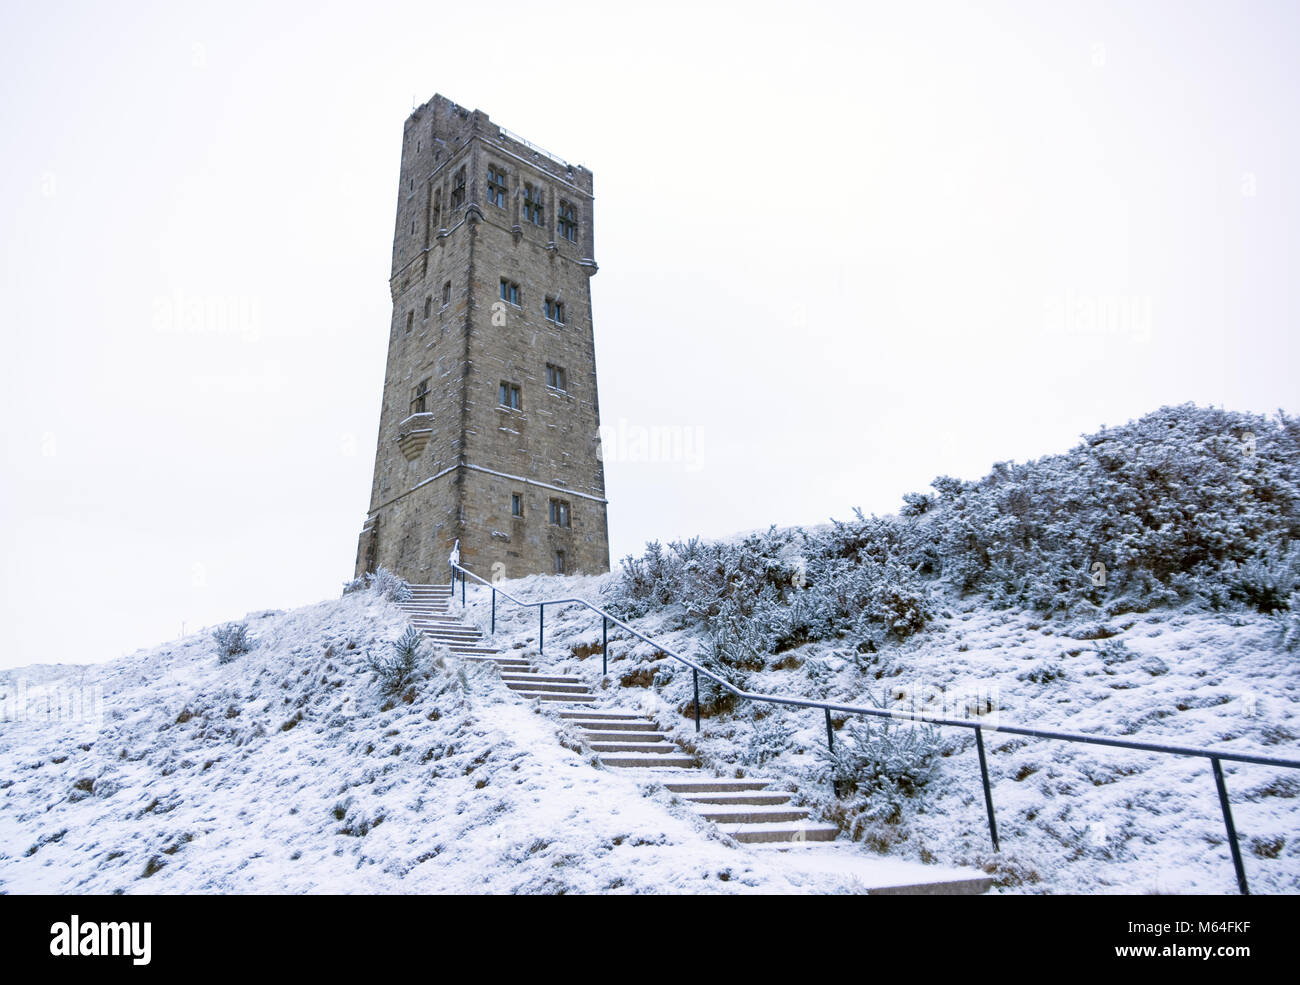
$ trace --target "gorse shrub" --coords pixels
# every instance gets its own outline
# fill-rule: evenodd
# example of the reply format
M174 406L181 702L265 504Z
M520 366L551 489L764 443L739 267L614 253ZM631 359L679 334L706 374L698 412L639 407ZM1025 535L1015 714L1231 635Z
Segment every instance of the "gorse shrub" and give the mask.
M238 655L249 652L252 648L252 641L247 623L242 622L231 622L213 629L212 636L216 644L218 656L220 663L229 663Z
M398 576L379 565L376 571L366 576L368 584L381 598L390 601L399 602L408 601L411 597L411 590L409 584Z
M844 798L851 834L857 825L868 822L894 822L900 819L907 801L920 796L936 771L940 748L939 729L934 725L870 718L851 721L836 737L834 749L820 746L814 776L818 781L834 783L840 797Z
M1274 613L1274 618L1277 624L1278 642L1285 650L1293 652L1300 649L1300 591L1292 593L1289 597L1287 609Z
M375 571L359 576L344 583L342 595L346 595L368 589L372 590L382 598L391 601L400 602L409 601L412 595L409 583L380 565Z
M934 618L940 592L981 593L996 605L1021 607L1073 619L1104 619L1114 614L1176 604L1207 608L1251 607L1263 613L1288 613L1300 576L1300 422L1280 414L1275 418L1186 405L1165 408L1122 426L1087 436L1074 450L1021 464L1003 462L977 482L939 476L928 494L909 493L898 517L863 516L811 530L775 528L731 541L651 543L642 556L626 558L606 591L609 606L627 618L674 606L686 622L706 624L716 658L729 667L753 668L760 657L824 639L847 639L861 654L924 631Z
M394 696L402 694L415 682L421 671L420 662L423 638L414 628L409 627L399 639L386 644L390 651L368 658L369 669L375 674L380 691L387 695Z

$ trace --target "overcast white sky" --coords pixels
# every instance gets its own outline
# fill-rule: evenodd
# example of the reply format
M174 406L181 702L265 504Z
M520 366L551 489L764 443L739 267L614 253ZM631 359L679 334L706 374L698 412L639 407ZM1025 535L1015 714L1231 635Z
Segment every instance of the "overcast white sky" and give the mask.
M581 5L556 4L142 4L6 3L0 16L4 460L0 498L6 593L0 666L106 659L257 608L286 607L335 595L351 570L370 485L390 312L387 286L402 122L436 90L595 173L598 274L593 283L601 408L611 430L677 426L700 443L673 462L632 462L606 439L613 558L660 539L847 517L854 506L885 513L941 472L974 479L996 461L1066 450L1080 434L1185 399L1237 409L1296 411L1298 5L1287 3L873 3Z

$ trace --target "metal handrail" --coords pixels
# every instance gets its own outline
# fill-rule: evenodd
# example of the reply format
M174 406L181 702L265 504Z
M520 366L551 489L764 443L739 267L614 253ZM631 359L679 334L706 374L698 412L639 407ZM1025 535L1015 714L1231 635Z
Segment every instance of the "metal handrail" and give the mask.
M466 577L491 589L491 634L495 634L497 594L523 608L539 608L539 656L544 650L544 610L547 605L577 604L602 616L602 675L608 674L608 628L611 623L693 670L695 731L700 731L699 677L701 673L738 698L779 705L815 708L824 712L828 746L834 751L834 732L830 716L832 711L871 717L922 722L943 727L965 728L974 730L982 777L988 825L994 852L1000 851L983 735L984 730L1021 736L1121 748L1171 755L1210 759L1240 892L1250 894L1221 765L1223 761L1296 769L1300 769L1300 761L1251 753L1164 744L1009 725L988 726L962 719L939 718L916 712L876 708L745 691L687 657L676 652L586 599L571 597L525 602L461 566L458 549L449 560L453 595L457 572L460 576L462 608L465 604Z

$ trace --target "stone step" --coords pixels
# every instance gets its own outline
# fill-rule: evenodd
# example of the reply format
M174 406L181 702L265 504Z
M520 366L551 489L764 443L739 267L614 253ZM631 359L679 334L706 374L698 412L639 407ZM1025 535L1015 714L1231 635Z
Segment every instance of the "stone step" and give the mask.
M773 791L751 791L731 792L722 791L718 792L688 793L680 794L681 799L697 805L779 805L787 803L791 799L792 794Z
M446 630L422 628L421 633L428 638L439 641L466 644L476 644L483 641L482 635L477 634L450 632Z
M469 662L484 663L492 663L499 666L512 668L517 667L531 673L534 669L532 665L526 661L519 659L500 656L466 656L461 658Z
M589 689L585 684L537 683L529 681L521 681L517 682L507 681L506 686L513 690L519 690L542 691L561 694L591 694Z
M511 689L517 694L526 699L533 699L551 702L587 703L596 701L596 696L588 694L581 695L546 692L532 690L528 691Z
M599 721L603 722L622 721L649 722L648 718L642 714L614 711L587 712L583 711L572 711L570 712L560 712L559 717L565 719L580 719L584 721Z
M672 768L677 769L694 767L698 764L694 758L685 754L662 755L638 753L606 753L599 756L601 763L609 767L632 768Z
M529 675L525 680L550 683L579 685L586 689L586 685L578 678L559 676L546 676L538 673ZM508 683L515 680L514 675L503 673L501 678Z
M617 719L599 719L589 716L580 716L569 720L578 727L588 731L630 733L650 732L660 734L658 725L650 719L637 719L633 720Z
M752 844L763 843L787 842L796 843L833 841L839 832L835 826L818 822L795 822L748 823L722 824L718 828L739 842Z
M694 804L695 809L706 819L721 824L762 824L766 823L807 821L809 816L807 810L786 806L759 805L741 806L729 806Z
M670 736L666 733L649 730L617 730L609 731L583 728L583 738L589 742L618 742L644 744L648 743L671 742Z
M600 752L630 752L659 755L672 755L681 753L680 749L675 744L666 742L658 743L649 743L588 741L588 744L593 751Z
M696 793L717 793L761 790L772 784L770 780L744 778L724 778L701 776L697 778L688 776L663 781L665 788L672 792L681 794Z

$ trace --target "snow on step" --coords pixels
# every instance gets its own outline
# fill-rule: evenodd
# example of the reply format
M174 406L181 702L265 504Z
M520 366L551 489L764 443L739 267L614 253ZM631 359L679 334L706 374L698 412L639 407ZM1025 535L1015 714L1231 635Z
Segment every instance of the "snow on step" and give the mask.
M539 674L530 674L525 678L520 678L515 675L503 673L502 680L508 682L519 680L552 683L558 683L578 685L587 690L586 685L577 678L560 676L547 676Z
M595 695L585 694L571 694L536 691L527 691L512 689L517 694L527 699L533 699L547 701L584 703L596 701Z
M583 728L583 738L590 742L615 742L638 743L665 742L670 741L670 736L666 733L650 730L636 730L628 729L607 731Z
M680 753L680 749L672 742L640 743L624 741L620 742L602 742L598 741L587 743L592 750L598 752L629 752L651 754L662 756Z
M697 765L694 757L684 754L610 753L599 754L601 763L610 767L641 768L661 768L665 767L682 768L693 767Z
M568 719L578 727L588 732L604 732L635 733L650 732L661 735L658 724L648 719L598 719L593 716L581 716Z
M778 805L788 803L792 794L775 791L748 791L734 792L716 791L718 792L690 793L678 795L685 801L698 805Z
M772 781L763 779L710 777L704 776L692 777L688 775L681 779L665 780L663 784L666 789L675 793L718 793L732 791L755 791L762 790L770 785Z
M565 694L590 694L589 688L584 684L572 684L535 682L531 681L506 681L506 686L513 690L527 690L542 691Z
M691 804L699 813L708 820L721 824L757 824L773 822L808 822L808 810L784 805L765 805L731 806Z
M558 717L568 720L576 719L586 722L600 721L604 723L620 721L653 724L645 715L634 713L611 711L591 712L581 711L560 711Z
M807 821L795 821L793 822L769 822L720 824L719 828L738 842L747 843L792 842L821 842L832 841L838 834L838 828L833 825Z

